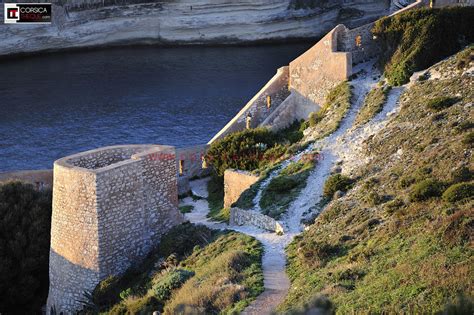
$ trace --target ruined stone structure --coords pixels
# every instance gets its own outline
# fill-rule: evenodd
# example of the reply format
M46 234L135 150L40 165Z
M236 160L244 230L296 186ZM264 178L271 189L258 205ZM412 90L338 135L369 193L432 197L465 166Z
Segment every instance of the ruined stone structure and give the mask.
M259 180L259 176L246 171L227 169L224 174L224 208L230 208L233 203L237 201L242 193L252 185Z
M62 158L54 163L53 207L51 235L50 264L50 286L47 307L47 311L54 307L57 312L71 313L81 308L84 291L92 291L99 281L111 275L116 275L123 272L134 263L143 259L158 242L161 235L184 220L177 207L177 177L175 149L169 146L147 145L126 145L101 148Z
M278 233L284 233L283 226L279 222L272 218L268 216L255 211L251 211L243 210L239 208L231 208L230 213L230 218L229 225L249 225L253 226L270 231Z

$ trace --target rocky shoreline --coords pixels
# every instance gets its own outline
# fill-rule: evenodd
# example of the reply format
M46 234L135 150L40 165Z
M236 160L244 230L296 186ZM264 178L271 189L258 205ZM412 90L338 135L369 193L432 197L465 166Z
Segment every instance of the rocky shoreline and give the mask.
M373 20L387 13L389 8L389 1L382 0L363 0L337 1L322 5L296 9L291 7L292 0L262 0L254 1L244 0L232 1L228 0L212 1L207 0L152 2L101 6L99 1L94 5L81 5L81 1L77 0L63 4L53 4L53 23L49 25L34 25L0 24L0 56L22 55L64 50L131 45L234 45L262 43L275 43L318 38L339 22L351 27L358 26Z

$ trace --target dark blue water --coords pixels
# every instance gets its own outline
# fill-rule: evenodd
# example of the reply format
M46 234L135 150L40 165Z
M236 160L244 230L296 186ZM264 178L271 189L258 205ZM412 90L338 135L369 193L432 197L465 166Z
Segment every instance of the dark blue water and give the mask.
M147 47L110 49L106 50L44 55L0 62L0 167L0 171L27 169L51 168L54 160L70 154L107 145L136 143L141 144L150 143L174 145L180 147L205 143L231 119L241 108L275 73L277 68L286 64L308 48L308 44L292 44L288 45L249 47L190 47L168 48Z

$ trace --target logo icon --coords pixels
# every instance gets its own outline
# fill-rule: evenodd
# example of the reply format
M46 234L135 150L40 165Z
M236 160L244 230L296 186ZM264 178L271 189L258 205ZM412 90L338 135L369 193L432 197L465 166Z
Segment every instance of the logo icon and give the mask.
M5 3L4 6L5 9L4 14L4 22L8 24L9 23L16 23L51 24L51 3Z
M14 20L18 19L18 17L19 9L17 8L7 8L7 18L10 19L16 19Z

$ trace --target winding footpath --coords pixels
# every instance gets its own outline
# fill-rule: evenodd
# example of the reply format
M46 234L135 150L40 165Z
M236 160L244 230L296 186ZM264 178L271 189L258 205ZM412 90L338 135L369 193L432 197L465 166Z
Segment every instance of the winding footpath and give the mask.
M347 173L362 163L366 163L364 152L360 151L361 143L384 127L391 116L398 111L398 100L404 88L396 88L391 91L383 110L368 123L358 127L352 127L356 116L363 104L366 95L377 83L380 75L374 66L374 60L354 67L354 73L359 73L358 77L350 82L353 87L353 103L337 130L326 138L316 141L306 149L283 163L281 167L273 171L261 185L260 189L255 198L253 211L259 211L259 204L261 193L268 183L291 161L297 161L304 153L315 150L319 151L322 157L308 178L306 186L291 205L281 221L285 228L285 234L280 236L275 233L248 226L228 226L227 224L211 221L206 217L209 211L207 199L194 200L190 197L181 200L181 205L194 205L193 211L184 216L193 223L202 224L214 229L231 229L252 236L261 242L264 248L264 253L262 261L265 291L244 310L243 314L256 314L260 315L269 314L283 301L289 290L290 282L285 271L286 259L285 249L295 236L303 231L301 220L307 217L316 215L310 211L320 211L314 207L321 199L324 184L334 165L341 164L343 174ZM203 198L207 198L207 179L191 181L191 188L194 194Z

